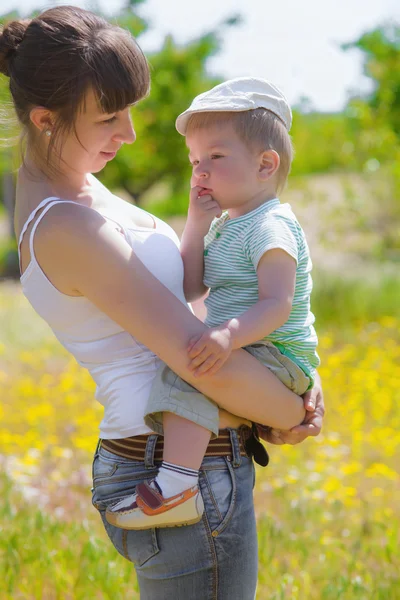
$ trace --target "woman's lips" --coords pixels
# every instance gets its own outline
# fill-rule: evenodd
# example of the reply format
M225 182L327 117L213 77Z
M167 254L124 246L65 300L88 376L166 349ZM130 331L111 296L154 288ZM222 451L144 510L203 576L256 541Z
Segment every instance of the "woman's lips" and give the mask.
M116 155L117 152L116 151L112 152L106 152L102 151L101 153L105 158L109 160L113 159Z

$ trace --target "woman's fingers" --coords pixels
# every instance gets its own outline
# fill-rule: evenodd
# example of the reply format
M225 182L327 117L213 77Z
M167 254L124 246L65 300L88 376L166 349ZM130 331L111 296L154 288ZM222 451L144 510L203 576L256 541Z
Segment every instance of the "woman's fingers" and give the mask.
M314 393L313 389L308 391L303 395L304 405L305 410L310 411L311 411L315 410L316 396L315 391Z

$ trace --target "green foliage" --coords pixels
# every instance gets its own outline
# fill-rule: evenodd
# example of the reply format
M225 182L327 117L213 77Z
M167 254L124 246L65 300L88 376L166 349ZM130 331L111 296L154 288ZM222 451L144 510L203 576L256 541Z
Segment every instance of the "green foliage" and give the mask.
M313 173L321 173L336 170L358 170L360 163L356 152L357 134L353 129L348 119L341 113L324 114L320 113L302 113L296 110L294 111L293 126L291 132L295 150L295 156L292 168L292 175L299 175Z
M390 172L390 177L393 181L393 196L385 199L380 221L385 218L389 224L381 241L381 255L393 254L399 256L400 232L398 224L400 220L400 206L398 199L400 191L400 25L388 24L366 33L353 43L344 46L345 49L357 49L363 53L365 74L374 82L373 90L365 99L355 98L350 102L346 112L347 116L359 133L358 154L366 160L365 166L378 170L383 163Z
M359 324L378 321L384 315L389 317L400 318L400 304L398 300L400 296L400 278L392 273L382 273L373 269L366 269L355 276L345 277L325 272L317 268L313 273L314 288L312 294L312 309L315 315L319 331L324 331L330 328L345 331Z
M363 53L364 61L364 73L373 81L373 90L366 98L355 98L350 101L345 114L352 123L354 128L358 128L361 132L358 151L373 157L380 161L393 161L399 151L400 143L400 27L393 25L386 25L366 33L353 43L344 45L344 49L357 49Z
M13 237L12 239L8 238L0 238L0 281L2 277L8 277L17 276L19 271L18 260L18 254L16 241Z
M388 24L366 33L355 42L344 46L345 49L356 48L364 53L364 70L366 75L374 81L374 88L368 99L368 105L374 113L375 125L385 125L393 131L399 139L400 136L400 26L393 24Z

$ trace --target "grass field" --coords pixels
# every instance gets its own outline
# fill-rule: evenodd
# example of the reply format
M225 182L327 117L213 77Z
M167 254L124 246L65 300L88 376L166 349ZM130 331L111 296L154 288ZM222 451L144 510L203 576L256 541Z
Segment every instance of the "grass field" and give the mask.
M307 235L314 260L313 309L317 317L327 411L323 434L296 447L270 447L270 467L258 470L255 492L260 552L257 600L400 600L400 481L398 461L400 453L400 279L396 273L398 252L389 243L397 217L384 177L322 175L298 180L285 193L284 200L293 204ZM33 312L15 284L0 284L0 530L0 600L112 600L139 599L132 565L118 555L109 542L90 500L90 465L102 409L93 398L94 383L61 348L45 324ZM180 234L185 219L174 217L171 223Z
M270 448L271 466L258 470L255 497L258 520L260 561L258 600L393 600L400 599L400 494L398 464L400 449L400 319L391 314L391 304L375 290L373 305L387 305L387 313L367 322L363 316L356 320L357 299L368 293L368 288L359 293L348 293L348 304L354 295L353 324L345 329L332 325L341 309L332 292L317 292L317 298L331 298L332 309L320 320L323 325L320 337L321 370L328 411L323 434L298 446ZM138 598L133 567L116 553L108 541L90 501L90 460L95 446L101 409L93 398L93 385L90 379L60 347L47 328L33 313L16 285L3 284L0 289L0 385L2 401L0 408L0 458L2 465L0 500L0 600L76 600Z

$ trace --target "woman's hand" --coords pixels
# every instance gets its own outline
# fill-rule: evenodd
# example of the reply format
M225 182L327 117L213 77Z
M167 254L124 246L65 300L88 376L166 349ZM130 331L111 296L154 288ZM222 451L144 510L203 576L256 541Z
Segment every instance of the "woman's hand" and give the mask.
M317 373L314 387L303 396L304 402L304 406L307 412L303 422L301 424L294 427L289 431L284 431L261 426L258 427L260 438L270 443L277 445L289 444L294 445L303 441L310 436L316 437L320 433L322 426L325 411L321 381Z

